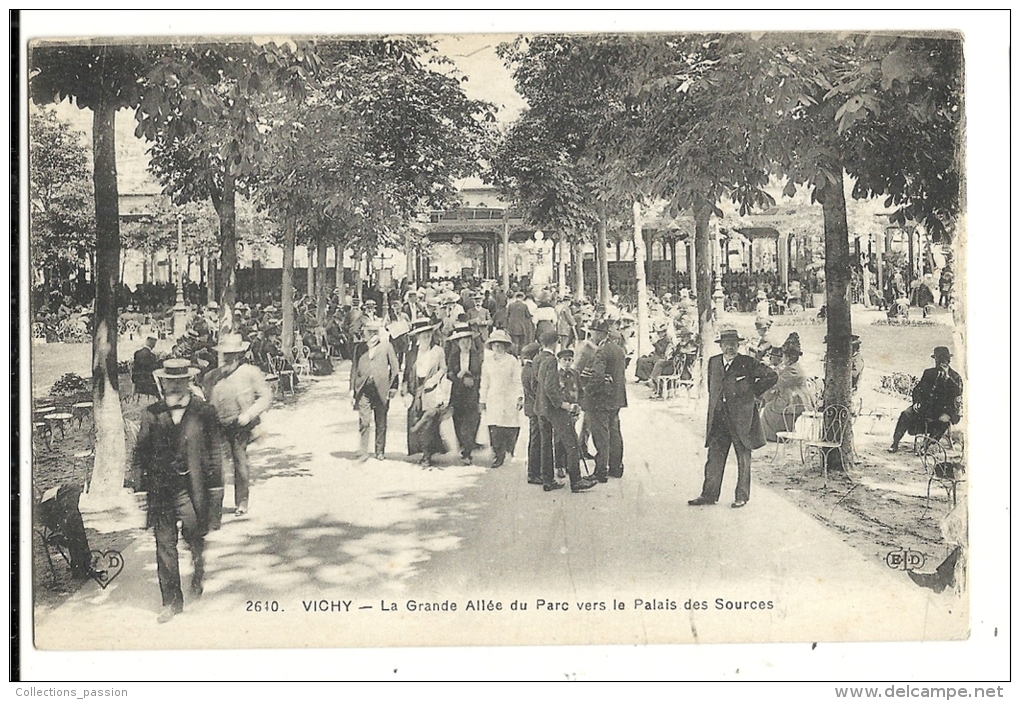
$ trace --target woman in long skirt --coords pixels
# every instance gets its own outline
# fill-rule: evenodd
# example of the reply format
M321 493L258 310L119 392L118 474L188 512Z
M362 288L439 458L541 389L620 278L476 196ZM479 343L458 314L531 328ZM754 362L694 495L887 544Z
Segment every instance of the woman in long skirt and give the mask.
M446 360L442 346L435 343L436 326L427 319L423 318L415 322L408 334L409 342L415 342L414 352L406 359L410 370L406 377L412 400L408 410L407 425L408 455L422 453L421 464L426 467L431 466L433 455L445 452L446 448L440 434L440 423L449 403L449 382L446 378Z
M481 418L479 407L480 385L483 361L482 351L473 344L475 335L467 323L459 323L448 340L453 344L447 355L448 378L452 384L451 388L450 403L455 431L460 445L462 462L466 465L471 463L472 452L479 447L476 440Z
M509 334L502 330L495 330L485 344L493 351L483 362L480 393L480 408L485 414L494 459L491 466L496 469L503 464L507 454L513 455L520 431L520 411L523 405L523 389L521 377L521 366L515 357L508 352L512 344Z

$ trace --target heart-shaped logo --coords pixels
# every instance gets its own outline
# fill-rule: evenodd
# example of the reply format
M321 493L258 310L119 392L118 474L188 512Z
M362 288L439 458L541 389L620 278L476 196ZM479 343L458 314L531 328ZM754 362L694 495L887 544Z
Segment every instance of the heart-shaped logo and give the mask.
M111 549L105 551L91 550L90 576L104 589L120 574L124 567L124 560L120 552Z

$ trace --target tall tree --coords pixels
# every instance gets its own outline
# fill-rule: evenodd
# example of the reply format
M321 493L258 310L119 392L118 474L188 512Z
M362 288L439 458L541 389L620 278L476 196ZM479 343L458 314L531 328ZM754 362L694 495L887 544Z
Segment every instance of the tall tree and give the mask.
M36 104L54 103L70 98L78 107L92 111L94 205L96 233L95 303L92 371L95 426L95 469L89 493L98 500L114 496L123 490L126 453L124 427L118 392L117 352L118 314L117 296L120 264L120 238L115 140L115 118L117 110L137 106L149 60L144 50L130 45L80 41L75 43L51 42L33 44L29 49L30 95Z
M285 99L301 99L318 69L319 61L312 44L303 42L249 39L235 42L196 42L163 46L159 60L148 74L149 88L137 109L138 125L136 134L152 142L150 168L176 202L210 200L219 217L219 240L222 272L221 329L233 329L232 311L236 297L237 239L236 232L236 194L248 195L257 177L265 141L264 126L259 109L268 94Z
M30 248L32 268L42 274L45 292L49 292L54 278L59 276L65 279L72 268L79 268L94 254L96 235L91 162L91 154L85 142L83 133L59 119L53 109L32 109L29 127L29 186L30 196L29 209L31 233Z

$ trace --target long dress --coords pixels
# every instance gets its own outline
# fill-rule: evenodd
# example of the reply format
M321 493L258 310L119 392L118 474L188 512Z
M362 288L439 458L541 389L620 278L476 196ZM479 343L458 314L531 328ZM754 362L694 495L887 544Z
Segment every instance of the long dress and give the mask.
M409 383L408 389L412 396L412 400L408 409L407 422L407 432L408 454L423 453L428 456L446 452L446 447L440 433L441 413L436 413L422 426L416 432L415 427L425 414L422 404L423 397L426 389L438 386L445 376L445 359L442 347L433 345L425 352L414 349L414 367L406 376ZM409 356L408 363L413 362Z
M766 441L777 442L777 432L793 429L793 421L807 408L813 404L808 383L808 379L799 364L796 362L779 368L777 384L764 394L761 416ZM791 411L788 417L789 427L784 419L784 410L793 405L801 405L796 409Z
M507 353L500 356L493 354L487 356L483 364L480 391L480 401L485 407L485 421L488 427L490 436L490 444L497 458L514 453L520 429L520 406L523 401L523 388L521 378L521 365L515 357Z

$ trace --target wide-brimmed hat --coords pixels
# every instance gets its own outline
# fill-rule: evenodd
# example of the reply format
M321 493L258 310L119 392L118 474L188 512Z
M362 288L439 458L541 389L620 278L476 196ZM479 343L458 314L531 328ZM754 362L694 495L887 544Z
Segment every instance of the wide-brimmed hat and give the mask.
M367 299L363 302L363 306L376 306L377 302L373 299Z
M242 353L248 350L250 343L243 340L240 334L225 334L221 336L217 345L213 347L213 350L223 353Z
M418 319L412 324L410 329L407 333L408 336L411 336L428 331L433 331L438 328L438 324L432 324L429 319Z
M219 309L219 305L216 301L211 301L206 305L208 309Z
M474 337L475 333L471 329L469 325L465 323L459 323L454 326L449 337L449 340L456 340L467 337Z
M164 361L162 367L153 371L153 376L162 380L187 380L197 375L201 372L198 368L191 366L190 361L182 358L172 358Z
M274 313L277 311L275 307L276 306L270 305L263 310L266 313Z
M799 357L803 355L801 348L801 345L798 333L794 332L795 333L790 333L783 345L782 348L783 353L789 355L795 355Z
M235 302L234 309L237 310L241 309L245 306L242 302L238 301L239 302Z
M947 360L951 360L952 354L949 348L944 346L939 346L934 348L933 353L931 357L938 360L943 359Z
M741 336L736 328L723 328L720 332L716 340L717 343L721 343L727 341L734 341L743 342L745 339Z
M501 329L497 329L491 334L486 342L486 345L490 345L494 343L503 343L508 345L512 345L512 339L506 331Z
M773 320L769 318L761 317L755 319L755 328L770 328L773 324Z
M604 317L595 321L589 326L589 330L594 331L598 331L607 333L610 331L612 322L608 318Z

